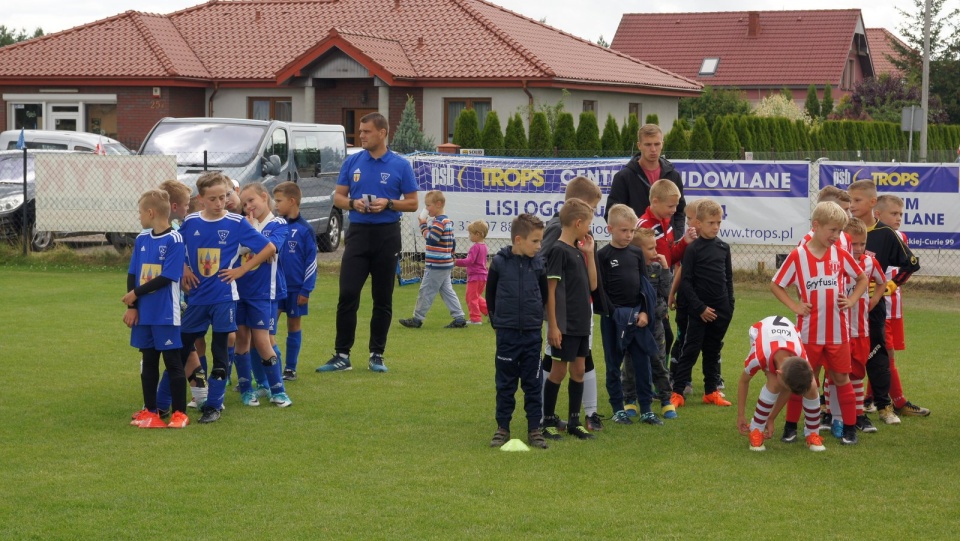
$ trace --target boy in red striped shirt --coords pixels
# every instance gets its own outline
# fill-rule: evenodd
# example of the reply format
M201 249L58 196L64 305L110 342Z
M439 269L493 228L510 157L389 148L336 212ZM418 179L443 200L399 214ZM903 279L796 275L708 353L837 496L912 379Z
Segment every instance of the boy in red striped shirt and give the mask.
M772 280L771 291L778 300L799 316L798 325L802 340L815 374L824 366L835 385L844 423L842 444L857 444L855 396L850 379L851 365L847 311L867 289L868 279L850 254L835 244L848 220L847 214L834 202L824 202L817 205L812 215L813 237L805 244L797 247L789 255ZM796 428L800 415L800 400L791 398L788 408L787 421L782 439L786 442L796 441ZM841 281L843 277L857 281L851 297L846 297ZM799 302L790 297L785 288L795 285L800 297ZM814 407L803 406L807 414L819 416L819 402Z

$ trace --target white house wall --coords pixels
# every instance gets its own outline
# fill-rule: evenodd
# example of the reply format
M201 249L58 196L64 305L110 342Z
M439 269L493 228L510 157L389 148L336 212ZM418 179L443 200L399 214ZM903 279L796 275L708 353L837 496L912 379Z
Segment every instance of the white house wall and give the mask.
M305 118L304 87L281 87L278 88L236 89L232 88L227 89L221 88L215 95L213 103L213 115L208 116L231 118L248 118L248 97L292 97L292 118L294 122L314 122L314 120ZM205 98L208 105L213 90L208 88Z

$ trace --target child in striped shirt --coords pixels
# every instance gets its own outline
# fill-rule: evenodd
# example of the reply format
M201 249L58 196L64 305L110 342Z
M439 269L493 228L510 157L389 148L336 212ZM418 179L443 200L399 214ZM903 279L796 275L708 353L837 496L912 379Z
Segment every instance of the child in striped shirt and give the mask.
M426 209L430 219L420 218L419 223L420 230L426 241L425 252L425 267L413 316L409 319L402 319L398 322L405 327L420 328L438 292L454 320L445 328L462 328L466 326L466 319L457 295L452 288L451 275L454 265L453 257L455 242L452 221L444 214L445 196L438 190L431 190L425 194Z

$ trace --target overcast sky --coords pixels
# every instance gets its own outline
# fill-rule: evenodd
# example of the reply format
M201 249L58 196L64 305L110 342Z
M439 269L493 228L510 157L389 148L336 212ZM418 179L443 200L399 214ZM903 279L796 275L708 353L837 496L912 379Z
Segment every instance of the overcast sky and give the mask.
M761 0L735 0L719 9L716 2L703 0L662 0L653 7L649 1L630 0L492 0L497 4L537 20L546 18L546 23L572 34L594 41L602 34L609 43L615 33L622 14L655 10L659 12L678 12L792 9L801 8L795 3L778 3ZM168 13L202 3L198 0L114 0L110 2L87 0L38 0L16 1L5 1L0 24L16 29L25 28L31 33L38 25L48 34L91 22L130 10L158 13ZM896 34L898 27L902 25L902 18L894 7L894 0L806 0L801 9L826 9L861 8L866 27L884 27ZM900 5L912 9L912 2L901 1ZM365 0L369 2L381 2L386 0Z

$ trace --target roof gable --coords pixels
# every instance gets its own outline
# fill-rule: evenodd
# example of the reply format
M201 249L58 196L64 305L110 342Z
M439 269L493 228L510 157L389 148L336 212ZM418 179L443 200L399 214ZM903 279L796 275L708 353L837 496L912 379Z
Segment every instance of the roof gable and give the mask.
M873 59L876 75L887 73L895 77L901 77L902 73L893 63L888 57L892 57L896 58L898 53L893 47L892 43L897 43L910 50L910 46L905 43L896 36L884 28L868 28L866 31L868 41Z
M838 85L856 34L864 32L860 9L839 10L759 11L759 27L753 36L749 35L751 11L693 13L646 13L624 14L612 43L612 48L705 84L734 87L801 85L828 83ZM720 58L715 75L698 75L705 58ZM649 40L651 30L669 38Z

